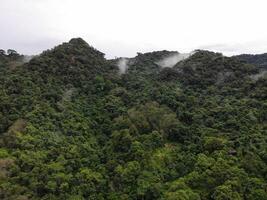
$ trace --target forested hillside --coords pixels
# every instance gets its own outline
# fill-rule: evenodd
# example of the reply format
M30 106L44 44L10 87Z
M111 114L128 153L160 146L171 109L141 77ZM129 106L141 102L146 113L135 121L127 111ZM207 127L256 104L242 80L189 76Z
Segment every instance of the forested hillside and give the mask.
M262 68L265 68L267 71L267 53L263 53L265 54L255 54L257 55L249 54L243 54L236 56L233 57L239 58L239 59L247 62L251 64L254 64Z
M172 67L161 67L158 62L178 52L162 51L140 54L135 57L127 59L125 73L121 73L118 66L119 59L107 60L102 53L90 46L80 38L75 38L35 57L28 62L23 61L24 56L12 51L7 54L0 50L0 199L7 200L59 200L181 200L267 200L267 75L257 77L262 70L257 64L237 57L226 57L219 53L198 50L188 58L181 61Z

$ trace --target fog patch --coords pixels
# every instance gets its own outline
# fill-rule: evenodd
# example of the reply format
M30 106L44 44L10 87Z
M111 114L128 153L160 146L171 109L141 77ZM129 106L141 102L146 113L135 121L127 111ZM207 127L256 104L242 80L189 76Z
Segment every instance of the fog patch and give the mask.
M157 64L163 68L167 67L171 67L170 68L177 64L179 62L188 58L196 52L191 52L189 53L176 53L170 56L168 56L157 62Z
M22 59L23 63L27 63L36 56L30 55L24 55L23 57L23 61Z
M64 110L65 110L67 103L70 102L73 96L74 91L75 93L75 88L71 87L68 89L67 89L63 92L61 100L57 102L57 105L59 109L63 111ZM68 87L67 85L66 87Z
M266 76L267 76L267 71L265 70L258 73L259 74L250 75L250 78L255 81L257 81L257 80Z
M220 85L224 83L225 83L226 80L230 78L233 74L233 72L227 71L225 72L219 72L217 76L216 85Z
M120 58L118 61L117 65L120 71L120 75L121 74L127 73L126 72L129 66L128 65L129 59L125 58Z

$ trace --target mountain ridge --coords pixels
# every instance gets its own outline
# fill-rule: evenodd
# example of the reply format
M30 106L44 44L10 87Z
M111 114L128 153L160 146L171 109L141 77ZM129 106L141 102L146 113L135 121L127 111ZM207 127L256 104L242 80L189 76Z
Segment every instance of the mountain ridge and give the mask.
M259 66L241 60L235 57L228 57L209 51L199 50L188 57L180 59L177 52L167 50L139 54L133 58L127 58L124 64L125 72L120 71L119 61L123 58L107 60L103 53L90 46L82 38L75 38L33 58L28 62L23 62L20 55L0 55L0 199L7 200L49 199L70 200L94 199L99 200L211 200L267 200L266 188L267 184L267 125L267 76L255 77L260 71ZM174 56L177 63L172 67L167 67L158 61ZM20 62L15 67L13 62Z

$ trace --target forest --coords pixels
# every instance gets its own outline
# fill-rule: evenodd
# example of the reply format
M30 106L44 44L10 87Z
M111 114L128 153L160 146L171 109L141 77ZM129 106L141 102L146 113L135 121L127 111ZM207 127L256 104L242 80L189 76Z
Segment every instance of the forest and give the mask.
M175 53L171 51L158 51L147 53L138 53L136 57L127 59L127 70L121 74L118 64L121 58L106 59L104 54L88 44L82 38L75 38L35 56L29 61L14 50L0 50L0 199L7 200L154 200L267 200L267 75L255 76L267 69L267 55L244 55L227 57L222 54L204 50L197 50L189 57L178 62L172 67L161 67L158 62Z

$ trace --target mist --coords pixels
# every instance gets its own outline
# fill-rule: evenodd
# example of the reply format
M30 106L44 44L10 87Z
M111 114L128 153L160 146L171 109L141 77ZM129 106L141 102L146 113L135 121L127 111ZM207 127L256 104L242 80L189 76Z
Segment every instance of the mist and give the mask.
M259 74L251 75L250 78L255 81L256 81L261 78L265 76L267 76L267 71L265 70L258 73Z
M171 68L172 67L175 65L179 62L190 57L190 56L194 54L194 52L189 52L191 53L176 53L161 60L156 63L162 67L162 68L169 67Z
M128 68L128 61L130 61L126 58L120 58L117 64L118 68L119 66L120 74L122 74L126 73L126 72Z
M23 61L24 63L28 63L31 59L35 57L36 56L30 55L25 55L24 54L22 62Z

